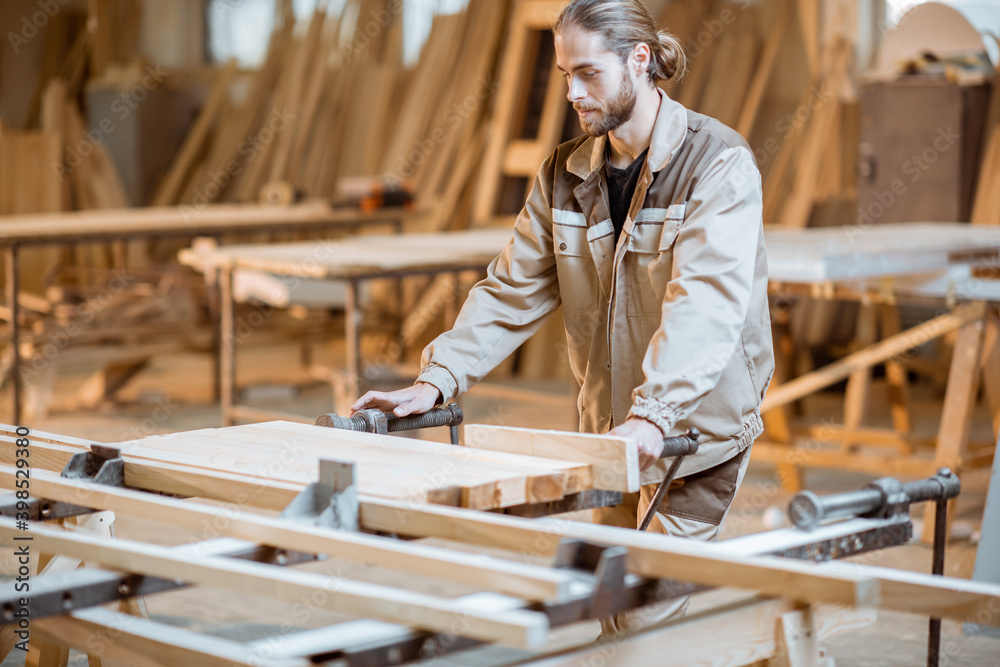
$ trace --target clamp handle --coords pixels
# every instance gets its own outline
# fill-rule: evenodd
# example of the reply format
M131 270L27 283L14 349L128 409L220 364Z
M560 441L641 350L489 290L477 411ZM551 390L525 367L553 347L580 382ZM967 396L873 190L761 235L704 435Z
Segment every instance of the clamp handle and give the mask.
M698 450L701 433L697 428L690 427L684 435L664 438L664 446L660 458L682 457L695 454Z
M697 428L691 427L684 435L665 438L663 451L660 458L674 458L664 478L660 483L655 493L638 525L638 532L645 532L653 517L663 500L685 457L697 452L699 445L698 440L702 434Z

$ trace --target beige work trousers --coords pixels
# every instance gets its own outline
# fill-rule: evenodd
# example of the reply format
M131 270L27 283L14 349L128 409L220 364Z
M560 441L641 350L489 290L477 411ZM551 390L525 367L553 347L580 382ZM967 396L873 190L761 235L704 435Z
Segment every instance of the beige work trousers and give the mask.
M750 447L736 457L717 466L715 475L712 470L675 481L646 531L672 536L709 541L715 541L720 533L733 498L744 478L750 458ZM689 596L651 603L601 620L602 639L618 633L632 632L685 613L689 603ZM641 487L639 493L625 494L623 503L615 507L592 510L594 523L636 529L659 485L652 484ZM673 487L682 481L683 494ZM711 508L701 511L698 507L711 503ZM680 498L671 505L671 495ZM693 517L708 519L703 521Z

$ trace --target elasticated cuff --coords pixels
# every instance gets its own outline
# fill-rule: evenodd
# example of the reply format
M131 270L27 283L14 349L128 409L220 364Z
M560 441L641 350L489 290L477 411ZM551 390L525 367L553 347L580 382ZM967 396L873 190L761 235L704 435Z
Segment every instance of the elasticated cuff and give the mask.
M666 437L677 422L676 412L665 403L655 398L650 398L635 396L632 407L628 414L628 418L642 418L656 425Z
M431 385L437 388L441 394L443 402L447 402L456 396L457 392L457 383L449 371L444 367L435 365L431 365L424 368L417 378L417 382L423 382Z

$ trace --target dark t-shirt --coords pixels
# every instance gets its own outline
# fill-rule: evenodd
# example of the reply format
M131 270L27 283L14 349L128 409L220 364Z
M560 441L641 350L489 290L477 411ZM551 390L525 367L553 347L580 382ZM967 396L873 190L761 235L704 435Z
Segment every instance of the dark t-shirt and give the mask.
M609 210L615 233L616 242L623 228L639 178L642 166L645 161L649 149L644 150L627 168L619 169L612 166L610 160L610 140L606 144L606 179L608 187Z

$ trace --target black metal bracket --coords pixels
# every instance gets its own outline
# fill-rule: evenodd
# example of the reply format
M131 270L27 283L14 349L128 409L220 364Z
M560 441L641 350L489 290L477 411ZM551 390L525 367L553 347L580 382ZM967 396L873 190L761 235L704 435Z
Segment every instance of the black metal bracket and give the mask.
M124 487L124 461L121 456L121 449L94 444L89 451L77 453L73 455L62 470L62 476L68 479L77 480L118 487Z
M319 480L305 487L288 505L279 515L284 518L312 525L343 530L359 531L359 499L355 473L355 464L325 459L320 459L319 464Z
M547 502L525 504L500 508L491 511L526 518L536 518L569 512L586 510L603 507L612 507L621 504L623 500L622 492L591 489L568 495L561 499Z
M95 444L89 450L74 454L65 465L61 473L64 478L124 488L124 463L119 449ZM33 497L20 501L13 495L0 496L0 516L23 519L23 513L27 512L28 520L42 521L67 518L94 513L93 509L71 503L56 501Z

